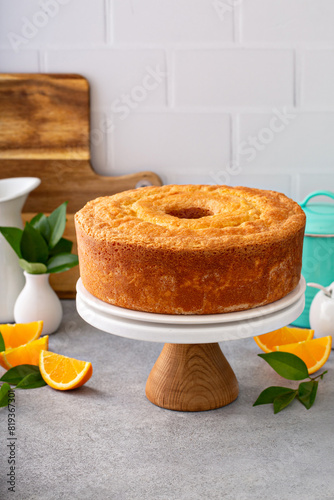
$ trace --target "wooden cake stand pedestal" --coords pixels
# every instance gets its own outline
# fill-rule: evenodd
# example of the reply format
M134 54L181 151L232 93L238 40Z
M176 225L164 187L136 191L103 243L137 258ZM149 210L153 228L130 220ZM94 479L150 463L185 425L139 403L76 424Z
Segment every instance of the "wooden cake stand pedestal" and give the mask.
M228 404L236 399L239 391L236 376L220 348L219 343L201 344L172 344L166 343L148 378L146 386L146 396L150 401L158 406L169 409L183 411L200 411L218 408Z
M238 395L238 382L232 369L221 350L218 342L245 338L266 333L291 323L300 315L304 307L305 280L303 276L295 290L282 299L266 306L239 312L213 315L193 315L187 316L156 314L129 310L105 303L91 295L84 287L80 278L77 283L77 294L76 303L78 312L85 321L98 329L120 336L145 341L166 342L148 378L146 386L146 396L152 403L163 408L181 411L202 411L220 408L234 401Z

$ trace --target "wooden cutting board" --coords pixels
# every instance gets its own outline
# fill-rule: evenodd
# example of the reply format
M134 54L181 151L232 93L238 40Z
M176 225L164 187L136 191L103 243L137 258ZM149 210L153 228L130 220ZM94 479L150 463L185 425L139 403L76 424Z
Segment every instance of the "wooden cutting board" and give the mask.
M147 171L116 177L98 176L93 170L90 163L90 106L88 81L80 75L62 74L0 74L0 178L28 176L39 177L42 181L39 187L30 194L23 210L23 221L28 220L37 213L42 212L48 214L64 201L68 201L68 219L65 236L74 242L73 252L77 253L73 214L90 200L100 196L111 195L124 190L135 188L138 183L142 185L162 185L161 180L155 173ZM78 267L64 273L51 275L51 284L61 298L75 298L75 283L80 275Z

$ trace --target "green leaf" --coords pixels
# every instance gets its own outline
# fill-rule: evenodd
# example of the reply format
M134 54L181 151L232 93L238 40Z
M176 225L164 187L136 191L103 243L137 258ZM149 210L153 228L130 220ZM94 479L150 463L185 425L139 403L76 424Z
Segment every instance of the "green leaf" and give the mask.
M15 385L22 381L27 375L34 374L40 374L40 371L38 366L27 364L23 364L14 367L8 370L0 379L0 381L7 382L10 384Z
M6 351L5 350L5 344L1 331L0 333L0 352Z
M23 259L19 259L19 263L22 269L23 269L30 274L42 274L47 273L47 268L45 264L41 263L31 263Z
M261 393L253 405L254 406L273 403L276 397L291 393L296 391L289 388L277 386L272 386L270 387L269 387L263 391Z
M39 222L43 216L45 214L41 213L38 213L37 215L33 217L30 221L30 224L36 229L38 229Z
M16 386L16 388L25 389L32 389L41 387L47 385L40 373L32 373L29 374L19 382Z
M27 222L23 231L20 247L22 256L23 259L31 263L46 263L48 258L48 247L46 242L42 235L32 226Z
M50 250L49 254L52 256L62 253L71 253L73 245L73 242L67 239L63 238L61 238L54 248Z
M0 227L0 232L4 237L10 245L20 259L22 256L20 248L20 244L23 232L23 230L18 228L12 227Z
M30 224L43 236L48 244L49 240L51 234L51 230L50 225L48 219L43 213L38 213L32 220L31 218Z
M314 403L316 397L318 386L318 381L312 380L313 381L304 382L299 385L298 394L298 398L301 403L307 408L305 409L310 409Z
M262 358L281 376L287 379L292 380L303 380L309 376L307 367L303 360L302 360L297 356L293 354L284 352L270 352L272 353L261 354L257 355Z
M273 403L274 409L274 414L276 414L281 411L285 408L294 400L297 395L297 390L295 391L290 392L292 393L282 395L275 398Z
M0 407L3 407L8 406L8 394L11 389L10 385L7 383L5 383L1 385L0 390Z
M77 265L78 265L78 256L74 254L66 253L62 253L64 254L59 254L50 258L47 264L47 271L50 273L56 273L66 271Z
M49 215L48 219L50 226L51 230L51 234L49 240L49 245L50 249L54 248L61 238L64 232L66 224L66 210L68 202L64 202Z

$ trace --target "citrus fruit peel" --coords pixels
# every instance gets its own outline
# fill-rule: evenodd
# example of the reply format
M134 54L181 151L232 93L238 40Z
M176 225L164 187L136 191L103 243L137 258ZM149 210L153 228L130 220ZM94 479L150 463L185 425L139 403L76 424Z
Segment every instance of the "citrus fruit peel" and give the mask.
M331 352L332 340L331 336L324 337L303 341L295 343L277 346L275 348L276 351L293 353L304 361L308 369L309 374L312 374L319 370L327 361Z
M0 364L4 369L9 369L15 366L24 364L39 365L39 357L40 351L48 348L48 341L49 337L47 335L38 339L27 343L18 347L6 349L6 350L0 353Z
M85 384L89 380L92 375L93 371L91 363L60 355L43 349L40 353L39 362L39 366L41 374L45 382L51 387L58 390L68 390L77 388Z
M43 326L43 321L37 321L28 323L4 324L0 324L0 331L4 340L5 344L6 350L12 348L18 347L32 341L37 340L40 336L42 332Z
M293 327L289 327L285 326L277 330L261 335L253 337L255 341L259 348L266 353L276 350L276 346L291 344L303 341L307 341L312 339L314 335L314 330L310 329L297 328Z

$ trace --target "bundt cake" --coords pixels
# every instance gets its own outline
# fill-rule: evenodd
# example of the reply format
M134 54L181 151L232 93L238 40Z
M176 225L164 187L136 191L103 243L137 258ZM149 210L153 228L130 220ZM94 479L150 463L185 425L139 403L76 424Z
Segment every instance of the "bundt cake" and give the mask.
M98 198L87 203L75 216L81 279L84 286L92 295L110 304L134 310L170 314L210 314L244 310L271 303L285 296L296 287L300 279L305 216L298 204L281 193L250 188L206 185L168 185L160 187L148 187L130 190L111 196Z

